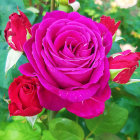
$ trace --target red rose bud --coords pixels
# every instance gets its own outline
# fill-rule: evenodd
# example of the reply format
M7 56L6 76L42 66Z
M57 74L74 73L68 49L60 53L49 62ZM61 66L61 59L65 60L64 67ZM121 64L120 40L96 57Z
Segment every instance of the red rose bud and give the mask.
M4 31L5 35L5 38L10 47L15 50L22 51L23 51L23 46L25 42L28 38L28 37L31 33L31 26L32 26L25 14L19 10L18 10L20 14L14 13L9 16L9 20Z
M118 28L121 22L122 21L118 21L116 24L114 19L111 19L111 17L108 17L103 15L100 20L100 23L104 24L112 34L112 37L114 35Z
M39 86L39 84L38 79L34 77L20 76L18 78L14 79L14 80L11 84L8 91L9 97L11 101L8 106L9 112L10 112L10 116L33 116L41 112L42 110L42 108L39 102L37 94Z
M109 61L110 68L111 78L114 82L121 84L125 84L125 83L129 82L130 79L132 75L136 69L139 65L140 56L140 52L138 52L134 53L129 50L119 53L115 54L108 59Z
M72 3L76 1L77 0L69 0L69 3Z

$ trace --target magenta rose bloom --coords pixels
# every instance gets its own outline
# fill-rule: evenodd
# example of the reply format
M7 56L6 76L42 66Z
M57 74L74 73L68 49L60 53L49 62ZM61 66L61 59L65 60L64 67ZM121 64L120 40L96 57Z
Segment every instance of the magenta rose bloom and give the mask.
M67 13L60 11L55 11L50 13L46 13L41 23L35 24L32 29L32 38L26 42L24 46L24 50L27 56L29 63L23 65L19 68L22 73L27 76L37 76L40 82L44 86L39 89L38 95L41 106L54 111L57 111L65 107L69 111L81 117L89 119L98 116L103 113L105 106L105 101L110 98L111 92L108 82L110 77L108 60L106 56L111 48L112 44L112 34L102 23L98 23L92 20L77 13L78 12Z

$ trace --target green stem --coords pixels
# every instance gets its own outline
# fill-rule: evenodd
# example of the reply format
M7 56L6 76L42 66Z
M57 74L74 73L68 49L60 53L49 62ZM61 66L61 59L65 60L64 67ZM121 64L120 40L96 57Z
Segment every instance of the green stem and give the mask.
M29 5L32 6L32 0L29 0Z
M57 112L48 110L48 122L50 122L55 116Z
M77 117L76 115L76 123L78 123L79 119L78 115Z
M51 0L51 6L50 10L51 12L55 10L55 0Z
M95 131L91 131L85 138L85 140L87 140L94 132Z
M46 128L48 130L49 129L48 126L47 122L45 120L41 120L43 124Z

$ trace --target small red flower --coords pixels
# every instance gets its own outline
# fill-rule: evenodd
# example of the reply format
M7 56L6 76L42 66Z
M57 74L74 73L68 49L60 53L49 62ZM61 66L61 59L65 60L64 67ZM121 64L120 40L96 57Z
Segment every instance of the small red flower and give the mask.
M118 21L116 24L114 19L111 19L111 17L108 17L103 15L100 20L100 23L104 24L112 34L113 35L114 35L118 28L121 22L122 21Z
M76 1L77 0L69 0L69 3L72 3Z
M23 51L23 46L25 42L27 39L28 32L30 35L31 33L31 26L32 26L28 19L24 13L22 11L18 10L20 14L14 13L9 16L9 20L4 31L5 35L5 38L10 47L15 50L22 51Z
M42 108L39 102L37 94L38 89L39 85L38 79L34 77L20 76L18 78L14 79L14 80L11 84L8 91L9 96L10 100L11 100L9 106L8 104L9 113L10 111L10 116L33 116L41 112L42 110Z
M140 52L138 52L134 53L129 50L125 51L120 53L114 54L114 56L109 57L110 70L115 70L119 72L117 74L112 77L114 82L121 84L123 84L127 83L130 79L132 75L136 69L139 65L139 62L138 62L140 59Z

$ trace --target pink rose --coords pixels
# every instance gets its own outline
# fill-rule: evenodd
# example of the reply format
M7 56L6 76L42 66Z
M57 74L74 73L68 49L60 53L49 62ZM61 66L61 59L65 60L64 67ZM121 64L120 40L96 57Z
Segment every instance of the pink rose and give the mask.
M88 18L83 16L76 12L67 13L60 11L56 11L49 13L47 12L43 19L41 23L35 24L32 29L32 38L25 43L24 50L27 56L29 63L23 65L19 68L22 73L28 76L37 76L40 82L44 88L40 88L39 93L38 91L39 100L42 106L53 111L57 111L65 107L69 111L81 117L89 119L97 116L103 113L105 106L105 101L110 98L111 91L109 86L108 81L110 77L108 60L106 56L110 50L112 45L112 34L103 24L95 22Z
M113 70L115 74L114 75L112 78L113 81L120 84L124 84L128 82L130 79L132 75L136 69L139 65L140 56L140 52L134 53L129 50L122 52L112 55L114 56L109 57L109 64L110 70Z
M25 14L19 10L18 10L20 14L14 13L9 16L9 20L4 31L5 35L5 38L10 47L15 50L22 51L23 51L23 46L28 37L28 33L31 34L31 26L32 26Z

